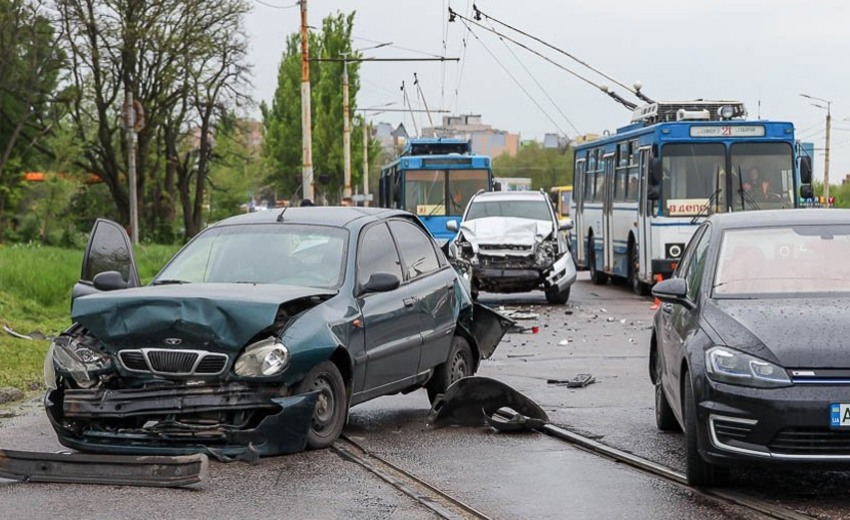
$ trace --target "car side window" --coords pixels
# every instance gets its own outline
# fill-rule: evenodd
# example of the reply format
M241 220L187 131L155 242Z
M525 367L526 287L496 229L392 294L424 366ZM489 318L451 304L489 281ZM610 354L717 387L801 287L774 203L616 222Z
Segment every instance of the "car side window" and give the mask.
M700 291L701 284L705 270L705 266L708 256L708 246L710 241L711 231L711 227L705 227L704 231L693 249L685 277L688 283L688 296L692 301L696 301Z
M681 256L681 259L674 273L674 276L680 278L685 278L695 249L696 244L700 239L704 231L704 226L699 228L698 228L694 235L689 242Z
M357 281L360 286L364 285L374 273L385 272L394 274L403 279L399 256L389 231L384 222L367 228L362 235L357 254Z
M397 242L401 256L407 271L405 278L411 280L439 269L440 265L431 239L419 228L411 223L400 220L394 220L389 222L390 229Z

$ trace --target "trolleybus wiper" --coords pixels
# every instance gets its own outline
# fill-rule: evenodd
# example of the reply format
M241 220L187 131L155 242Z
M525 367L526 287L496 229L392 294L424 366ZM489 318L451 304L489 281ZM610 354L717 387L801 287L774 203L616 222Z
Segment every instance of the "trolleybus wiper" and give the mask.
M710 196L704 209L699 211L692 219L690 223L695 224L700 217L711 215L711 207L715 200L722 190L722 186L719 186Z

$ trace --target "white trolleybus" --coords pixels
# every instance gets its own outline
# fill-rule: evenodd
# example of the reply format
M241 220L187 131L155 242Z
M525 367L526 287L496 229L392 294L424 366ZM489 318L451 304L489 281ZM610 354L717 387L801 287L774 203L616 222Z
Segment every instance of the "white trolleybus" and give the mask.
M800 207L802 200L811 197L811 161L805 157L799 160L792 123L747 119L743 103L699 100L691 102L659 102L635 109L631 124L608 136L577 146L575 150L574 188L571 209L573 224L571 239L576 263L580 268L589 269L593 283L604 284L611 278L627 282L639 294L646 294L658 275L665 278L673 272L687 243L703 219L711 213Z

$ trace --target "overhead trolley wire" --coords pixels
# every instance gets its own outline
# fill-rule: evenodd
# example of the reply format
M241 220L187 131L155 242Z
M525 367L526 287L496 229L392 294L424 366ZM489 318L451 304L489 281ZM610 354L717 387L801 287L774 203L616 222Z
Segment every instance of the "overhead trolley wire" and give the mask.
M638 107L636 104L626 100L605 86L596 83L582 75L561 64L556 62L550 58L522 43L496 30L487 27L450 9L450 21L456 18L461 20L471 32L471 28L467 22L485 30L493 33L519 46L574 76L575 77L596 88L614 99L628 109L633 110Z
M462 53L460 63L460 70L457 79L454 92L455 97L453 103L455 113L457 112L459 97L459 92L465 70L466 56L468 45L468 38L470 33L470 29L467 25L467 31L461 39L462 45ZM449 6L448 11L449 12L448 23L453 21L451 5ZM469 0L467 0L466 12L469 10Z
M497 63L504 71L517 85L525 94L556 128L560 131L562 135L567 135L566 133L541 105L534 98L522 84L498 58L474 32L467 24L464 18L460 17L462 23L467 26L468 31L481 45L485 50Z
M508 44L500 37L499 39L523 69L534 82L570 126L576 133L576 135L580 135L581 133L570 119L561 109L559 104L555 102L548 92L538 80L531 72Z

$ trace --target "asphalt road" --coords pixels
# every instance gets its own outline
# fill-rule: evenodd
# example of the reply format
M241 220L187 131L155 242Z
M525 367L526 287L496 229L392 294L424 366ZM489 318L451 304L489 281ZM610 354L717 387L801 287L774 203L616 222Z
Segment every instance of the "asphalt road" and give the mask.
M369 450L494 518L758 518L752 511L707 500L701 494L588 453L540 434L503 434L484 427L451 427L433 430L424 426L429 404L423 390L406 395L381 398L354 408L345 433ZM509 334L492 359L484 362L478 373L505 381L541 404L554 423L681 471L685 465L682 435L658 433L654 426L652 388L647 377L647 352L652 300L637 297L621 286L593 287L581 273L568 305L547 307L541 293L507 297L483 294L484 303L536 313L539 318L521 323L539 325L539 334ZM0 480L0 518L257 518L434 518L432 512L363 468L327 450L263 459L256 465L212 462L208 481L192 490L18 483ZM735 472L732 488L822 518L850 518L844 506L850 496L850 476L845 473ZM61 450L36 400L0 411L0 448L41 451ZM598 381L582 390L547 384L547 379L567 379L579 373L592 373Z

